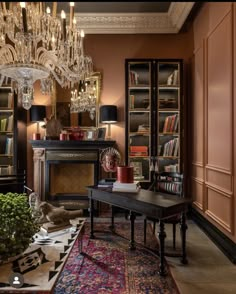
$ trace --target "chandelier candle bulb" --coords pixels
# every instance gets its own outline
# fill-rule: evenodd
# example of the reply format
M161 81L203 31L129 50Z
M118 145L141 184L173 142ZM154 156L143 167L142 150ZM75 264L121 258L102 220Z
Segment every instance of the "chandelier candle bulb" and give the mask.
M54 17L56 17L57 11L57 2L53 2L52 15Z
M63 39L65 42L66 38L66 15L63 9L61 12L62 23L63 35Z
M22 9L22 13L23 29L24 33L27 33L28 32L27 23L27 18L26 13L25 2L20 2L20 5Z
M6 10L6 4L7 3L3 2L2 3L3 14L6 15L7 11Z
M72 25L74 17L74 2L70 2L70 28L72 28Z

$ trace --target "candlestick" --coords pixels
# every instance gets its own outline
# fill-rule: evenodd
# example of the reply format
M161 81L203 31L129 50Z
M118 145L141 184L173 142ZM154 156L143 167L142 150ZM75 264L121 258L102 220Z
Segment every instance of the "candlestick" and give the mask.
M54 17L56 17L57 9L57 2L53 2L52 15Z
M73 21L74 17L74 2L70 2L70 28L72 28Z
M26 13L25 2L20 2L20 5L22 9L22 15L23 25L23 29L24 33L27 33L28 32L27 23L27 17Z
M65 42L66 38L66 15L63 9L61 12L62 23L63 35L63 39Z

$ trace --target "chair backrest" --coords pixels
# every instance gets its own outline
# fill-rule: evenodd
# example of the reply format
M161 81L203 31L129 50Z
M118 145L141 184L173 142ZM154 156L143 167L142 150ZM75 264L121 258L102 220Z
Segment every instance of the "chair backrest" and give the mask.
M157 183L157 187L158 191L166 193L171 194L177 195L181 197L184 197L183 188L183 174L182 174L175 172L161 172L157 174L157 180L156 178Z

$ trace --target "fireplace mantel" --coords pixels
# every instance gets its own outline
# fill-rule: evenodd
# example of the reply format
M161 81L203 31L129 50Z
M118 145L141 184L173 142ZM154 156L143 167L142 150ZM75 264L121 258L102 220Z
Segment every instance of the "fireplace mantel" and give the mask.
M97 141L75 141L45 140L30 140L33 149L34 175L34 180L33 187L34 191L38 193L42 201L47 201L70 208L76 209L84 205L88 201L86 185L97 184L101 176L101 171L99 161L100 152L105 148L114 147L116 142L111 140Z
M82 149L80 148L87 149L85 148L94 149L101 149L114 146L116 142L111 140L100 140L102 141L96 140L80 140L82 141L76 140L65 141L55 140L31 140L29 141L33 148L57 149Z

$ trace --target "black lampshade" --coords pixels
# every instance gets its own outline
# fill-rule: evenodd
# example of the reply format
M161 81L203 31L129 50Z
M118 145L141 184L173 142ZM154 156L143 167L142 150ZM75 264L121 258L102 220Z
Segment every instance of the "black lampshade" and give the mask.
M44 105L32 105L30 109L30 121L34 122L43 121L46 116L46 106Z
M100 108L100 122L103 123L113 123L117 122L117 106L113 105L102 105Z

